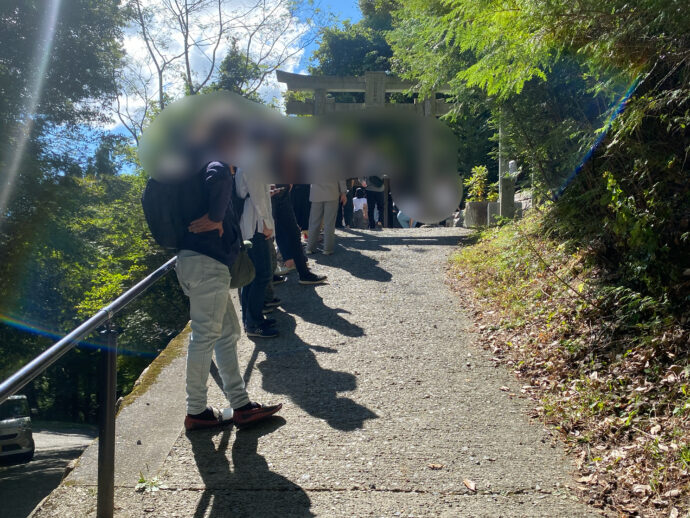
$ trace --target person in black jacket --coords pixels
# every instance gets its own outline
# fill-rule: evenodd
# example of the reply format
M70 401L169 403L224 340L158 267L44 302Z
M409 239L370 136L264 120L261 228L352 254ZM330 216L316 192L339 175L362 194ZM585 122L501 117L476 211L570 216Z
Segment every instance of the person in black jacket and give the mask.
M263 406L250 400L239 367L236 345L240 335L240 325L230 297L230 269L238 253L241 238L231 202L233 181L229 167L224 162L215 161L207 164L199 174L198 188L190 190L181 202L180 208L189 224L178 253L176 271L181 287L190 300L191 336L187 354L186 375L187 413L184 424L187 430L211 427L232 421L240 427L265 418L279 411L283 405ZM232 407L221 410L207 406L207 381L214 351L224 391Z
M276 243L287 266L294 265L299 275L299 284L323 284L328 278L324 275L318 275L311 272L307 265L307 260L301 242L300 229L297 222L289 194L290 188L289 184L276 185L277 191L272 200L273 217L275 224Z
M309 225L309 217L311 206L309 199L310 188L310 184L293 184L290 192L290 196L296 221L302 232L307 232Z

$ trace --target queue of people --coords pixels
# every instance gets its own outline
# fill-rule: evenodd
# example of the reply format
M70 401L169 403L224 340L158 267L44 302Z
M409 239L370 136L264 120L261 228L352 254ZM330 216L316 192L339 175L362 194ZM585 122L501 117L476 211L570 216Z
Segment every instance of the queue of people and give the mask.
M178 248L177 274L181 287L190 300L191 336L188 350L186 376L187 412L184 425L187 430L203 429L232 422L240 428L275 415L283 404L263 405L250 399L239 367L237 343L243 329L247 336L265 340L279 336L277 321L268 315L282 303L273 293L273 286L286 280L285 273L296 269L300 285L325 284L327 277L310 270L306 256L321 251L325 256L335 253L335 229L338 224L353 228L381 228L383 216L383 190L375 178L308 185L308 198L304 185L265 185L258 174L228 164L223 158L234 155L238 151L232 137L217 142L218 160L209 162L202 170L196 188L190 188L183 197L180 218L189 221ZM255 271L253 278L240 288L241 327L230 297L231 270L244 247ZM223 410L207 405L207 381L214 352L225 395L231 405ZM317 248L323 231L322 249ZM284 265L279 269L278 255ZM301 238L306 233L306 244Z

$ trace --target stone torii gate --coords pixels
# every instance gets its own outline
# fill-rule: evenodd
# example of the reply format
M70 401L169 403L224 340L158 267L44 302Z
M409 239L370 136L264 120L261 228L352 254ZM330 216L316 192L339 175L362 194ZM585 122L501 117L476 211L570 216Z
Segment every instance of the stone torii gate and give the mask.
M431 97L420 100L416 98L414 103L386 103L386 94L408 91L414 86L411 82L405 81L381 71L365 72L364 76L313 76L296 74L277 70L277 80L287 85L288 91L311 91L314 95L313 100L301 101L287 101L286 106L286 115L322 115L328 113L346 111L357 111L372 108L382 108L401 111L413 111L424 116L442 116L451 109L444 99L436 99L435 94ZM326 94L339 92L349 93L364 92L364 103L337 102ZM389 180L385 178L384 209L384 226L388 228L388 204ZM448 86L439 88L438 93L448 93Z
M314 99L306 101L289 101L286 106L287 115L321 115L327 113L339 111L355 111L373 107L400 110L413 111L426 116L438 116L447 113L451 107L442 99L434 99L428 98L421 101L415 100L415 104L386 104L386 94L408 91L414 84L383 72L365 72L365 76L313 76L290 73L283 71L277 71L277 77L278 81L287 85L288 91L310 91L314 93ZM327 93L345 92L349 93L364 92L365 96L365 103L340 103L328 97ZM448 86L439 88L438 93L448 93Z

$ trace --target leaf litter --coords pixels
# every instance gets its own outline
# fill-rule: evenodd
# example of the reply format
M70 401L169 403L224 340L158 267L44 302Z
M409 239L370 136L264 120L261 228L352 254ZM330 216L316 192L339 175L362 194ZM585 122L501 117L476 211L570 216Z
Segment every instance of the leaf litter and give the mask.
M518 223L523 228L519 232L510 225L486 231L478 243L460 250L450 261L449 282L474 318L478 342L491 353L494 364L508 366L523 382L520 392L534 402L532 416L545 422L565 443L580 473L577 480L582 498L593 506L620 516L690 516L690 338L688 327L668 318L654 320L655 313L628 293L611 287L604 272L588 269L586 251L566 251L563 246L539 236L537 216ZM523 243L524 232L530 232L535 248L550 263L546 269ZM578 285L578 297L564 286L564 282ZM510 392L509 387L499 387L502 392Z

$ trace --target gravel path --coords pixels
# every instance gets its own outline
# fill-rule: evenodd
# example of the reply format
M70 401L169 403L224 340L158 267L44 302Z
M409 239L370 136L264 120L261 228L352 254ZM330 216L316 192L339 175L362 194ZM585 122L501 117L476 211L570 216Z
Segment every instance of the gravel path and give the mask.
M181 433L158 473L160 491L136 493L129 486L116 490L117 516L240 517L377 516L430 517L483 516L567 517L595 515L572 494L571 466L540 425L526 417L527 403L511 395L520 389L512 374L493 365L489 354L472 345L473 336L459 300L444 283L446 258L464 235L463 229L426 228L405 230L339 232L335 256L312 255L317 271L329 274L330 284L314 288L298 286L295 274L275 291L286 302L274 314L282 334L279 339L251 341L244 336L239 346L251 397L261 402L285 402L282 416L252 430ZM61 487L69 501L92 500L87 488ZM223 405L221 392L213 381L209 395L213 403ZM52 506L52 516L68 512L69 504ZM475 482L477 491L469 490L464 480Z

